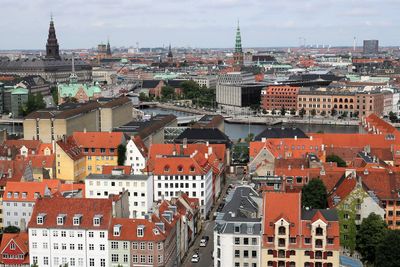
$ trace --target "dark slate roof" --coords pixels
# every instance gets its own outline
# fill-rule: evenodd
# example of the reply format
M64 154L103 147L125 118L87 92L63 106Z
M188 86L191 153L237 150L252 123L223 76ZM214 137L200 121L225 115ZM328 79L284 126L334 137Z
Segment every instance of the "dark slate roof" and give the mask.
M184 80L168 80L166 81L167 85L168 85L175 88L180 87L182 82L186 81Z
M155 88L161 81L162 80L143 80L142 83L142 88L149 89Z
M262 132L256 136L254 140L257 141L261 141L263 137L267 139L272 138L293 138L297 135L297 138L308 138L308 137L301 129L294 127L268 127Z
M72 69L72 62L71 58L63 58L59 60L52 59L36 58L31 59L27 59L7 60L0 60L0 71L28 70L33 70L56 71L66 71L70 72ZM75 59L74 63L76 71L83 70L90 70L93 68L89 64L79 59Z
M336 209L328 209L330 210L324 209L312 209L306 210L308 209L303 209L301 213L301 219L304 220L310 220L313 218L317 211L320 211L321 213L327 221L338 221L338 215Z
M226 204L222 210L222 213L224 213L223 220L226 221L260 221L260 216L253 217L249 217L248 214L258 214L260 208L256 202L251 197L258 197L258 194L251 187L247 186L238 186L233 193L231 200Z
M119 175L107 174L94 174L90 173L85 179L98 179L123 180L148 180L149 178L149 176L145 175L129 175L123 174Z
M174 141L181 144L186 137L188 143L208 142L212 144L222 144L229 145L231 142L228 136L227 135L216 128L188 128L182 132Z
M226 223L217 225L217 231L220 233L230 233L245 234L260 235L261 233L261 223L233 223L230 222ZM235 226L239 226L239 232L235 232ZM252 228L252 232L250 234L249 232L249 228Z
M289 77L289 80L308 81L320 80L331 81L338 81L342 79L344 77L337 76L333 74L319 74L307 73L309 74L305 74L293 75Z

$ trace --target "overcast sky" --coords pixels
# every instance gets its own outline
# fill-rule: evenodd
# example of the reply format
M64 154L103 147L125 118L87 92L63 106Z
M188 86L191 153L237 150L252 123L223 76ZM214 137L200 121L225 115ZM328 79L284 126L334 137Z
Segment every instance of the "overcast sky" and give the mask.
M242 34L242 44L246 47L299 46L299 37L305 38L307 44L323 44L351 46L355 35L360 46L363 39L379 39L381 45L400 45L400 0L62 0L0 0L0 49L32 49L44 48L47 36L50 13L54 15L56 30L61 49L72 48L87 48L94 47L101 42L106 42L108 35L112 46L136 46L137 41L141 47L167 46L169 42L174 46L209 47L233 47L237 20L239 18Z

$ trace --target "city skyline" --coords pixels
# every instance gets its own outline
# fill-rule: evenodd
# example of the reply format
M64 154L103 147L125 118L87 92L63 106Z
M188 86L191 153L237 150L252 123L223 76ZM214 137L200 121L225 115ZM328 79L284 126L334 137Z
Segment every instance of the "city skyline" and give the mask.
M293 0L287 0L276 3L265 3L261 1L222 0L217 2L207 1L200 2L175 0L166 2L159 1L87 1L83 3L73 0L68 2L41 0L34 3L27 1L16 2L5 0L2 4L3 18L0 22L3 34L0 49L42 49L45 43L50 13L54 14L55 25L61 49L91 48L102 42L106 42L109 36L112 46L123 47L136 46L138 41L140 47L154 47L167 46L170 42L174 47L217 48L233 47L237 20L240 19L243 47L293 47L302 44L312 45L353 46L353 36L357 37L357 46L362 46L362 39L380 39L380 46L396 46L400 44L396 39L397 33L396 25L400 23L395 11L400 7L400 3L394 0L372 1L325 1L316 0L304 1L300 4Z

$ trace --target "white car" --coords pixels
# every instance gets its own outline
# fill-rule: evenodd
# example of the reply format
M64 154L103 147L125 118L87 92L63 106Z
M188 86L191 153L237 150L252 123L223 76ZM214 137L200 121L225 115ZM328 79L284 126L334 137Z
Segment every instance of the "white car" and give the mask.
M193 254L192 259L191 257L191 262L194 263L198 263L200 259L199 254L195 253L197 254Z
M207 245L207 240L205 239L201 239L200 241L200 245L198 246L202 247L206 247Z

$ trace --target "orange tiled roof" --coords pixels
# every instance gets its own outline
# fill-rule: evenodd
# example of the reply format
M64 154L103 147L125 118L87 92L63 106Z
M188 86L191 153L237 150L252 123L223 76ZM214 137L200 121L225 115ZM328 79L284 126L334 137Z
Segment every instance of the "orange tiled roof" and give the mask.
M48 188L46 182L7 182L6 188L3 197L3 201L24 202L34 202L39 197L45 196L46 191ZM18 197L15 197L14 193L18 193Z
M322 143L327 147L356 148L363 148L368 145L375 148L378 147L389 147L393 144L395 144L395 140L386 140L384 135L357 134L347 134L325 133L321 134L317 133L311 133L307 135L317 138L322 139Z
M80 146L84 148L117 148L119 144L123 141L124 137L123 133L121 132L74 132L72 136L73 136L75 140L79 145Z
M104 165L102 168L102 174L111 174L113 170L117 169L122 170L124 174L129 175L131 174L131 166L116 166Z
M3 233L0 247L0 251L3 252L3 251L9 244L12 239L15 244L16 244L21 251L25 254L29 252L29 244L28 240L29 236L27 232L21 232L17 233Z
M75 140L72 136L69 136L65 141L65 142L62 140L57 141L57 145L59 145L62 150L73 160L77 160L83 158L84 156L79 146Z

